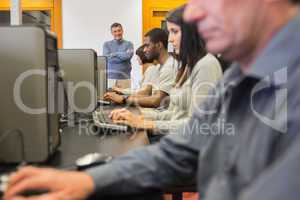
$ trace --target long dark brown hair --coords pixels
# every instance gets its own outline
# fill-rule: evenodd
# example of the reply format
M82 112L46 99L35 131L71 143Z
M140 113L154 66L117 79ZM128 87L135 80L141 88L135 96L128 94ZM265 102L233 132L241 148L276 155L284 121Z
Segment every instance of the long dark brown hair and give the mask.
M177 74L176 81L176 85L181 86L187 79L197 62L207 54L205 47L205 43L201 36L198 33L196 25L184 22L183 17L184 10L187 5L182 6L169 12L166 18L167 21L173 23L177 25L181 28L181 37L180 50L179 55L175 55L180 64L180 68Z

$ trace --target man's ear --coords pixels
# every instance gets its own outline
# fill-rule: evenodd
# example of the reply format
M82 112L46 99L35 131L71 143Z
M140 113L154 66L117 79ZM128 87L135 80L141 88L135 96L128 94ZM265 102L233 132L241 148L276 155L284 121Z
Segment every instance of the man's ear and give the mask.
M163 47L163 46L162 42L158 42L157 44L156 42L156 46L160 51Z

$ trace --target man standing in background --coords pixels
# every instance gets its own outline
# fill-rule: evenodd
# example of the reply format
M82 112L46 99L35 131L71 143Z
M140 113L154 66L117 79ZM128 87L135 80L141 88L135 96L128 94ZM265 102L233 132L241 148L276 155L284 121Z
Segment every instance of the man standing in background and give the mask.
M134 51L133 44L130 42L123 39L123 26L119 23L113 23L111 26L111 32L114 39L110 41L105 42L103 46L103 55L107 57L108 61L108 88L115 86L122 88L126 88L130 87L131 59L133 55Z

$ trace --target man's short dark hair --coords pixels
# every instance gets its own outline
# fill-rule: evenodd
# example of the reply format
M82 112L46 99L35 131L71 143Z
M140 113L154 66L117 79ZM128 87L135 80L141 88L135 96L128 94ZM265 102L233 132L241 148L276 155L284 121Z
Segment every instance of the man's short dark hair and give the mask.
M145 34L145 37L149 37L151 42L156 43L158 43L161 42L166 50L168 47L168 36L167 32L162 29L158 28L155 28L151 30Z
M121 27L122 29L122 25L119 23L114 23L111 25L111 29L118 27Z
M300 0L289 0L293 3L296 4L300 4Z

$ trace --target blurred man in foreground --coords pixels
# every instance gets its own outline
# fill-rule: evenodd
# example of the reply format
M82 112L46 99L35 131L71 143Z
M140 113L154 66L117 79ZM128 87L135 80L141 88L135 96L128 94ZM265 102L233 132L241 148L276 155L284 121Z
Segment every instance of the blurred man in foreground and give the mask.
M237 62L227 72L213 94L201 108L197 109L188 125L178 130L177 135L173 135L163 138L159 144L130 152L126 155L116 159L111 163L90 170L84 173L80 172L66 172L49 169L24 168L12 177L5 199L11 199L17 196L21 191L31 188L37 188L48 189L50 192L42 197L49 199L61 197L65 199L84 199L94 192L104 195L115 194L128 194L139 193L153 189L164 189L175 184L191 181L197 174L198 190L205 200L247 200L260 199L267 200L298 199L300 194L300 179L298 175L300 164L299 112L300 94L298 83L300 76L300 31L299 0L219 0L212 2L208 0L190 0L189 4L186 9L185 20L197 23L199 31L205 39L208 51L214 53L221 53L226 58Z

